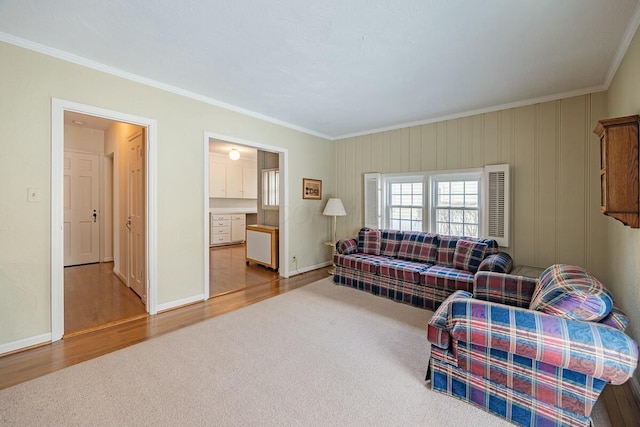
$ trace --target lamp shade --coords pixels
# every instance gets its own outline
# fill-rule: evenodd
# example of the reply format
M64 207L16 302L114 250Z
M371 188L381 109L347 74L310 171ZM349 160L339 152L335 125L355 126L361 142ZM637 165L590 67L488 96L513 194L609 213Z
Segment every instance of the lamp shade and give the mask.
M339 198L330 198L327 203L323 212L323 215L330 216L343 216L347 215L344 206Z

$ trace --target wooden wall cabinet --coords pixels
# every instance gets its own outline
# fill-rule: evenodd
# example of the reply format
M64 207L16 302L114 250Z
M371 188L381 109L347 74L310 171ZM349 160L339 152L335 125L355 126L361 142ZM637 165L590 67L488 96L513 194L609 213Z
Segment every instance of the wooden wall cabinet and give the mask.
M630 116L600 120L594 130L600 139L600 147L601 159L600 163L601 197L601 210L604 214L614 218L633 228L640 228L640 218L639 165L640 161L638 133L640 115Z

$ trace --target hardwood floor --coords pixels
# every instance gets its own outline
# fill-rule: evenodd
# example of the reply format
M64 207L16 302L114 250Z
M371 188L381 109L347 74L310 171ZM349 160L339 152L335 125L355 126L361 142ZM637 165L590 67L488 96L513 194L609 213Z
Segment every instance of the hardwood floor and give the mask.
M280 273L269 270L262 266L254 264L246 267L245 256L245 244L224 246L210 248L210 295L213 296L235 291L267 283L278 279Z
M117 278L113 271L113 263L98 263L85 265L68 267L64 268L64 287L65 309L64 317L65 337L69 338L75 334L93 330L147 315L144 304L135 293Z
M227 293L202 302L152 316L145 316L90 332L69 337L51 344L0 357L0 390L14 385L167 333L278 295L327 277L326 268L316 270L286 279L280 278L277 274L266 269L252 267L248 272L244 263L244 248L239 246L225 249L217 248L210 252L212 263L216 262L216 268L212 270L211 291ZM640 406L633 395L629 382L620 386L607 386L602 394L613 427L638 427L640 418ZM228 291L236 288L245 288L235 292Z
M261 268L253 272L257 275L249 274L251 285L242 290L212 298L205 302L201 302L152 316L146 316L90 332L68 337L54 343L0 357L0 389L5 388L111 352L240 308L289 291L327 277L326 268L316 270L285 279L266 269ZM240 267L237 259L235 265L222 263L219 267L237 271ZM262 280L255 278L262 274ZM240 260L244 266L244 257Z

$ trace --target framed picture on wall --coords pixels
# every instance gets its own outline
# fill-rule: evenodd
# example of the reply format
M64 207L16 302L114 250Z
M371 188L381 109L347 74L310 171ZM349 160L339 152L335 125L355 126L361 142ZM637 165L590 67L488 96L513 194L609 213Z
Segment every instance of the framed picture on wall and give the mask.
M305 178L303 178L303 199L322 200L322 181L320 180Z

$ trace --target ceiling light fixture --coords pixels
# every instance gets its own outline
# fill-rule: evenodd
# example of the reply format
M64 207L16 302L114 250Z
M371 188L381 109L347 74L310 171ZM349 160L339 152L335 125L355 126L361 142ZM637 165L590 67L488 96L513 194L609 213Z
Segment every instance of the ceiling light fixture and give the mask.
M76 119L77 120L73 120L72 122L77 125L84 125L84 122Z
M230 150L229 155L230 159L234 160L238 160L240 157L240 152L236 149L234 148Z

